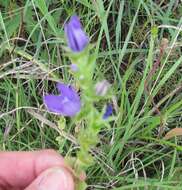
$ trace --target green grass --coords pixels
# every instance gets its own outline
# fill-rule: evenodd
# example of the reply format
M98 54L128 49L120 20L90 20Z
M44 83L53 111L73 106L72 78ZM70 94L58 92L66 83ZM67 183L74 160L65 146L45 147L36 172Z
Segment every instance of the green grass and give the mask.
M105 128L100 135L101 141L97 148L93 150L96 164L87 170L89 189L98 189L133 190L144 189L154 190L181 189L182 183L182 162L181 158L182 144L181 137L176 137L169 140L163 140L165 133L176 127L182 127L182 48L182 2L173 0L104 0L77 0L69 1L61 0L57 1L43 0L22 1L0 0L0 121L0 144L1 150L33 150L45 148L53 148L59 151L62 155L71 154L79 147L75 139L74 125L68 121L63 134L57 126L58 117L46 112L42 100L42 96L45 92L54 90L55 81L61 81L74 83L68 69L70 62L65 58L63 47L65 43L63 28L64 23L72 14L77 13L80 17L86 31L96 45L95 49L97 56L94 80L105 78L113 84L113 94L117 99L116 119L111 125L111 129ZM156 61L159 57L159 51L162 38L168 39L169 43L161 59L161 63L147 83L149 92L145 89L146 80ZM164 131L159 137L159 129L162 125ZM156 105L161 113L155 111ZM152 96L155 106L151 101Z

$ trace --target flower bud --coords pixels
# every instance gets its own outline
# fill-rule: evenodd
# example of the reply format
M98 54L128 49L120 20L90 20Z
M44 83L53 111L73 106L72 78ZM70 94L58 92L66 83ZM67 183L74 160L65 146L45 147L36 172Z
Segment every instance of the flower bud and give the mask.
M98 82L95 86L96 95L103 96L105 96L110 86L110 84L107 80L103 80L103 81Z
M70 68L72 72L77 72L79 69L77 65L76 64L72 64L71 63Z
M108 119L112 114L113 112L113 108L111 104L108 104L107 106L104 114L103 117L104 120Z
M71 17L70 21L66 24L65 23L64 29L66 36L69 48L74 52L79 52L83 51L86 46L87 46L89 42L89 38L88 37L85 33L80 22L79 18L75 15Z

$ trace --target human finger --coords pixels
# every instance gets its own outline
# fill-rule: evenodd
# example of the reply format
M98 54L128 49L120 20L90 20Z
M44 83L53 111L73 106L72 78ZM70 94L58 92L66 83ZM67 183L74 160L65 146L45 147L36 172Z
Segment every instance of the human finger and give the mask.
M45 151L25 152L0 152L0 189L2 188L6 189L17 188L17 187L24 188L30 184L37 176L45 170L52 167L58 166L63 167L65 166L64 159L59 154L52 150L43 150Z

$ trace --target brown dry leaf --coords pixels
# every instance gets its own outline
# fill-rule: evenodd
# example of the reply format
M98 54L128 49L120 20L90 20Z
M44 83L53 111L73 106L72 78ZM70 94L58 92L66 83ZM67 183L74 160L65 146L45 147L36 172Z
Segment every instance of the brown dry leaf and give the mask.
M182 128L175 128L171 130L165 135L164 139L167 140L173 137L178 136L182 136Z

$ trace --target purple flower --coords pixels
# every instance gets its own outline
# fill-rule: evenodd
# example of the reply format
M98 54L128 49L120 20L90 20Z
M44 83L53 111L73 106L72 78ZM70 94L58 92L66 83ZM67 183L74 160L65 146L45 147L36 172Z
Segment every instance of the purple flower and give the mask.
M79 95L77 93L74 88L68 85L62 84L63 83L58 83L57 86L58 92L59 90L60 95L54 95L50 94L46 95L43 97L44 103L49 111L56 113L60 115L67 116L74 116L80 111L81 107L81 103Z
M72 16L67 24L65 24L64 28L68 44L69 48L74 52L79 52L83 50L88 44L89 43L89 39L87 35L85 33L80 22L79 18L75 15L73 16Z
M106 108L106 110L103 116L104 121L105 120L110 116L112 115L113 111L112 105L110 104L108 104Z

